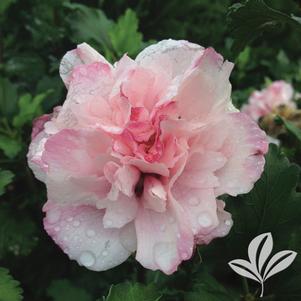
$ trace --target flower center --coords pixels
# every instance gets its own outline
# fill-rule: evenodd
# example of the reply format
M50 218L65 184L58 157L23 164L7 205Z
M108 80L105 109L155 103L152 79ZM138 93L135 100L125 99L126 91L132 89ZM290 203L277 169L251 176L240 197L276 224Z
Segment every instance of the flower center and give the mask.
M136 185L134 190L136 197L140 198L143 194L144 190L144 181L146 176L151 176L157 178L155 179L160 179L161 177L161 175L153 173L141 173L140 177Z

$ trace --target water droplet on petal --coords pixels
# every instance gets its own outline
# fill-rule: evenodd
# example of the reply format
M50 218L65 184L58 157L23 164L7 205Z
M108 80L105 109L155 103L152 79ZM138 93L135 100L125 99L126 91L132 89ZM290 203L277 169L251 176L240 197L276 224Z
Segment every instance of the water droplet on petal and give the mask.
M73 226L76 227L78 227L80 225L80 221L76 220L73 222Z
M47 221L51 224L57 223L59 221L61 213L60 210L56 209L55 210L49 211L47 215Z
M108 251L104 250L102 253L103 256L107 256L108 255Z
M67 220L68 222L72 222L73 218L74 217L71 217L67 218Z
M181 254L182 259L184 259L184 260L188 258L188 254L184 252L184 253Z
M106 220L105 222L105 226L109 226L108 227L112 226L113 222L110 220Z
M227 226L231 226L232 225L232 221L230 220L226 220L225 223Z
M200 203L200 199L197 197L191 197L188 201L190 205L195 206L196 206Z
M60 230L60 227L58 226L57 226L53 229L57 232L61 231Z
M88 229L86 233L89 238L90 236L90 238L95 236L95 231L90 229L89 230Z
M175 223L175 218L173 217L169 217L169 221L171 224Z
M200 214L198 218L198 222L200 226L204 227L208 227L212 225L212 221L209 215L205 212L201 214Z
M170 242L169 243L165 242L161 242L154 245L154 257L155 261L157 264L162 270L169 271L173 270L173 269L178 258L178 254L177 247L176 243Z
M83 266L87 267L91 267L95 263L96 259L94 254L89 251L84 251L80 256L79 261Z
M161 232L165 232L166 228L166 225L164 224L160 226L160 230Z

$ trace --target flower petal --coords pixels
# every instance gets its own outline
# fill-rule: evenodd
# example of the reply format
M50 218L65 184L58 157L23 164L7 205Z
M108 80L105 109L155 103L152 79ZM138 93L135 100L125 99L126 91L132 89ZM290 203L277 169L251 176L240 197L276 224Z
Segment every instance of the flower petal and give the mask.
M75 260L80 264L91 270L97 271L101 271L109 269L118 265L125 261L136 248L136 239L135 230L133 224L129 224L121 229L104 229L103 222L104 210L98 210L94 207L90 206L80 206L76 207L70 206L62 207L53 202L48 201L45 205L43 209L46 214L44 221L44 226L46 231L71 259Z
M222 200L217 200L217 212L218 224L213 230L206 234L200 232L196 237L198 245L199 244L208 244L214 239L219 237L223 237L227 235L231 229L233 224L232 217L231 219L231 214L227 212L224 210L225 204Z
M201 54L204 48L199 45L183 40L175 40L169 39L167 40L163 40L156 44L147 47L137 56L136 61L142 66L151 68L155 69L156 67L161 69L165 71L170 69L171 76L174 77L178 75L183 75L188 68L192 65L194 60Z
M176 97L176 101L178 105L179 115L186 120L190 122L194 121L199 122L212 118L217 115L228 110L231 103L230 97L231 91L231 86L229 79L233 64L229 62L223 62L223 58L211 48L207 48L197 63L195 69L184 79L179 88L178 94Z
M146 176L144 180L144 185L143 196L142 196L144 207L148 209L151 209L157 212L164 212L166 209L167 194L166 189L159 180L152 176Z
M110 63L100 54L94 49L86 43L81 43L83 44L78 45L76 49L67 52L64 56L61 61L59 70L60 74L60 75L66 86L68 88L71 78L71 74L73 70L76 66L84 64L88 64L96 62L101 62L110 66Z
M130 198L121 193L120 192L116 200L104 199L97 201L96 205L98 209L106 209L105 215L103 220L104 228L120 228L132 221L137 215L138 203L134 197Z
M183 219L185 212L174 200L172 200L169 207L164 213L160 213L140 207L135 223L137 236L137 248L136 259L145 267L154 270L158 269L167 274L173 273L181 262L190 258L192 254L194 244L193 237L190 227Z
M189 187L179 185L176 183L173 188L172 191L174 197L183 208L185 211L185 217L189 222L194 235L205 235L211 232L218 224L217 209L216 200L213 189L193 189Z
M28 163L29 166L33 172L36 178L43 182L44 182L46 178L47 166L42 160L42 155L44 151L45 144L47 140L48 136L44 131L42 131L33 139L29 147L29 150L27 155Z
M112 71L110 66L102 62L94 62L94 63L83 65L79 65L74 68L70 77L70 82L67 97L62 108L57 117L57 123L61 125L62 128L71 128L76 126L78 121L74 113L76 110L77 105L89 102L95 100L103 104L104 106L104 99L106 99L111 92L114 81L112 75Z
M103 175L103 168L106 162L113 159L107 152L111 139L100 131L70 130L66 129L50 137L45 144L45 150L42 156L42 161L46 164L48 169L46 182L48 193L48 197L58 202L77 202L90 204L106 196L110 189L109 183Z
M246 193L250 191L255 183L259 178L263 171L265 161L264 156L268 149L268 145L267 138L264 132L259 128L257 124L246 115L242 113L231 113L225 117L223 121L220 123L220 127L227 127L227 135L224 141L223 145L219 151L227 158L226 164L219 170L215 172L220 184L216 189L216 195L218 196L225 193L236 196L237 194Z

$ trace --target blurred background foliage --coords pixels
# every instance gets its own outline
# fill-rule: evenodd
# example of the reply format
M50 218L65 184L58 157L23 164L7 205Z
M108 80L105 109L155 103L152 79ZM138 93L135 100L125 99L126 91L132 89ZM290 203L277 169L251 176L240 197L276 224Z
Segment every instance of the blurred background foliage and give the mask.
M229 211L233 213L234 226L229 237L214 241L209 247L199 247L193 259L184 263L174 275L166 276L160 272L146 271L131 258L126 263L107 272L96 273L86 270L67 258L44 232L42 224L42 206L46 197L44 186L34 179L27 166L26 155L30 137L32 120L39 115L50 112L53 107L63 102L66 92L58 73L58 68L61 57L78 43L87 42L113 62L121 57L124 51L134 58L139 51L151 43L165 38L184 39L206 46L212 46L226 58L236 63L231 78L233 89L233 101L239 107L245 102L252 91L263 87L272 80L283 79L292 83L296 90L301 91L301 45L300 41L301 25L301 2L291 0L253 0L237 2L228 0L167 0L93 0L87 1L49 0L0 0L0 267L0 301L14 301L19 300L42 301L140 300L195 301L234 301L239 300L252 301L258 300L258 290L255 284L244 281L227 267L227 260L246 257L247 246L251 239L261 232L273 232L276 249L291 248L301 254L301 198L299 192L299 166L289 162L275 146L270 149L264 176L250 193L236 198L225 197ZM301 261L299 256L291 269L273 278L268 284L265 300L285 301L301 301ZM297 155L300 148L301 134L294 134L295 144L286 152L292 161L300 163Z

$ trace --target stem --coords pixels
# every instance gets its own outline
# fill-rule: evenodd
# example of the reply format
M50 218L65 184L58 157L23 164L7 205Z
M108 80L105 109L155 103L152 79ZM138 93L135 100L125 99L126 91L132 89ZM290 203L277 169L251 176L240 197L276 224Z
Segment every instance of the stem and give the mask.
M264 283L262 280L261 285L261 291L260 298L264 297L263 296L264 290Z

